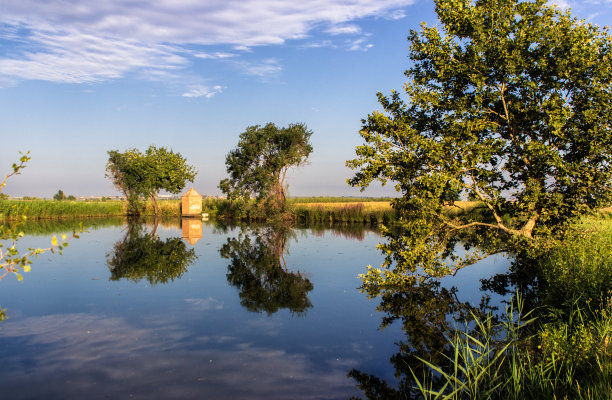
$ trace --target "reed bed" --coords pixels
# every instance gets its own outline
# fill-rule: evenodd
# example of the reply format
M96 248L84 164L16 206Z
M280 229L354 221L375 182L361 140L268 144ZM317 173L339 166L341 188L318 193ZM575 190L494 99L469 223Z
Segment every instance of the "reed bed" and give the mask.
M0 219L11 220L20 219L23 215L32 220L40 219L96 217L118 216L124 214L125 207L123 201L101 201L97 202L40 200L5 200L0 202Z
M585 218L578 222L565 240L542 257L537 264L530 267L540 269L539 307L528 312L524 311L520 295L515 298L516 309L510 306L500 320L488 314L484 319L473 314L475 328L471 333L469 327L459 328L447 338L450 349L445 362L437 365L421 359L431 372L421 377L412 372L416 387L412 388L425 399L447 399L452 400L475 399L609 399L612 392L612 294L612 220L604 216Z
M395 213L389 201L379 201L377 202L358 203L356 202L332 202L310 203L294 203L290 207L295 219L301 223L366 223L370 224L389 223L394 220Z
M290 197L286 200L289 205L298 204L304 204L315 203L319 204L336 203L367 203L374 202L372 203L383 202L390 202L393 198L385 197L342 197L320 196L316 196L312 197Z
M0 220L17 220L24 216L31 220L38 220L72 218L105 217L123 216L126 215L126 202L121 200L105 201L65 201L45 200L39 199L37 200L4 200L0 201ZM160 200L158 203L162 216L180 216L180 200ZM145 216L154 215L153 204L149 201L144 203L144 208L142 214Z

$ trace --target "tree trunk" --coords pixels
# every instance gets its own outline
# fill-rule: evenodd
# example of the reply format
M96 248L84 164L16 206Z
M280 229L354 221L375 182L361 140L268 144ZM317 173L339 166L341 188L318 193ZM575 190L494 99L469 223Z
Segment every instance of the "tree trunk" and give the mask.
M151 194L151 198L153 203L154 209L154 213L157 218L159 215L160 210L155 197L155 193Z

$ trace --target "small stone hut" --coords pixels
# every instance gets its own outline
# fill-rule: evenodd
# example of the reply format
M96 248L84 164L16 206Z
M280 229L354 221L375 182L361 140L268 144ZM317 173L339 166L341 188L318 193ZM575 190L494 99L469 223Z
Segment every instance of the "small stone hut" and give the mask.
M182 197L182 216L201 216L202 212L202 197L194 188L190 188Z

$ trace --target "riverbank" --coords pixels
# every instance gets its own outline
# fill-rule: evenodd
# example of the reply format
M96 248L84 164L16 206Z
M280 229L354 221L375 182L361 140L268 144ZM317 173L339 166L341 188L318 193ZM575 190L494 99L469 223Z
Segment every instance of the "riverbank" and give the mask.
M500 315L472 316L474 320L466 329L459 329L447 337L449 357L444 365L425 362L432 374L423 379L415 377L418 390L427 398L522 398L561 399L609 399L612 387L612 208L608 207L596 216L586 217L574 224L567 238L536 258L516 259L509 273L504 275L507 287L505 293L515 293L513 304ZM500 284L502 280L496 279L492 281Z
M287 208L290 221L297 223L323 223L332 222L355 223L367 223L376 224L382 222L390 222L393 218L394 213L388 198L303 197L289 199ZM125 216L127 202L118 200L100 201L59 201L39 199L35 200L0 200L0 220L19 220L24 216L31 220L65 219ZM226 215L231 206L229 201L222 199L204 199L202 203L202 211L213 217L220 215ZM158 203L163 217L179 217L181 213L181 200L160 200ZM154 210L151 202L144 202L145 206L142 212L142 216L154 216ZM243 211L242 217L247 220L258 220L247 206Z
M60 201L41 199L34 200L0 200L0 220L20 220L24 215L27 219L34 220L61 219L99 217L106 217L125 216L127 203L119 200L99 201ZM162 216L180 216L180 200L159 200L158 204L161 210ZM154 212L153 205L146 201L142 216L153 216Z

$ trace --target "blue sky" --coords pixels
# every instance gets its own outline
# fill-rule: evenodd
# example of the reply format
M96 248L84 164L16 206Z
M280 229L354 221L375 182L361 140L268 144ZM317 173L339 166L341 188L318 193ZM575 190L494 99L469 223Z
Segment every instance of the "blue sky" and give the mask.
M343 164L354 155L354 147L361 143L358 133L362 119L378 107L375 92L402 88L408 63L408 44L405 37L423 21L431 25L436 23L433 0L164 0L160 1L124 0L1 0L0 15L0 174L8 173L19 151L31 150L32 160L22 174L9 180L5 194L50 197L60 189L77 196L118 194L104 175L108 150L145 149L151 144L168 147L182 154L199 172L193 185L201 194L219 194L218 181L225 177L225 155L236 146L239 135L248 126L273 122L280 126L303 121L314 133L312 140L314 150L308 165L293 171L289 179L290 195L360 195L344 181L353 174ZM601 26L612 25L612 0L557 0L559 7L570 7L576 15ZM365 195L393 195L393 188L374 186Z

